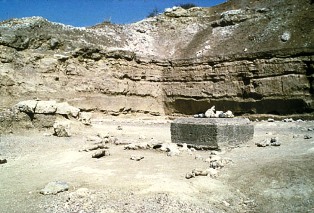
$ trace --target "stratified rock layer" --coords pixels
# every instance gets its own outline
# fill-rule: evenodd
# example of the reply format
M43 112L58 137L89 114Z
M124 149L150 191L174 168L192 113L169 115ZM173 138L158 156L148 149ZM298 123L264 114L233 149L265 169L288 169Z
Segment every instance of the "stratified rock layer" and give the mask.
M83 111L100 111L106 114L116 115L131 113L146 113L154 115L191 114L203 112L213 105L224 111L231 109L236 115L246 113L266 113L283 114L304 113L313 112L314 39L314 28L310 27L314 22L314 10L311 0L250 1L242 0L233 0L212 8L170 9L161 15L128 25L116 25L104 23L88 28L78 28L50 22L40 17L8 20L0 23L0 109L5 109L19 102L32 99L65 101ZM41 109L55 111L53 104L50 109Z

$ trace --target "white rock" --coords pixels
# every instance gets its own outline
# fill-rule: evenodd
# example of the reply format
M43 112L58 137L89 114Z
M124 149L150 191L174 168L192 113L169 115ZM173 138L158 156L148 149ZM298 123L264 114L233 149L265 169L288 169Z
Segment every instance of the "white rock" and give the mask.
M210 168L206 170L208 174L208 176L213 177L211 178L216 178L217 177L219 172L218 171L218 170L211 168Z
M57 109L57 105L56 101L39 101L38 100L37 105L35 109L35 113L42 114L50 114L55 113Z
M80 112L79 115L79 121L80 121L85 125L91 125L91 121L92 113L84 112Z
M35 109L37 105L37 101L35 100L25 100L27 101L22 101L15 105L15 106L19 111L27 113L31 113L33 114L35 113Z
M224 112L222 111L216 111L215 114L216 117L224 117Z
M45 195L56 194L60 192L67 191L69 189L69 185L65 182L61 181L53 181L55 182L51 182L46 185L45 188L40 191L41 194Z
M74 117L77 117L80 111L81 110L77 108L70 105L66 102L61 102L63 103L57 103L56 105L57 109L56 112L57 114L66 115L70 115Z
M212 118L216 117L215 110L215 106L212 107L205 112L205 117L208 118Z
M225 117L228 118L233 118L234 116L232 112L233 111L228 110L228 111L224 113Z

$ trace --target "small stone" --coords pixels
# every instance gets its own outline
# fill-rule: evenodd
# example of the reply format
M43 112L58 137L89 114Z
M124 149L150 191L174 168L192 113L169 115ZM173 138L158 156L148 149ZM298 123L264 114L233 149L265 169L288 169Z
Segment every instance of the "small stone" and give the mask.
M311 139L313 137L309 135L304 135L304 139Z
M180 154L180 150L178 148L176 144L170 144L167 148L167 156L171 156L170 157L179 155Z
M208 174L207 170L195 169L192 171L192 175L193 174L196 176L207 176Z
M291 37L291 36L290 32L285 32L280 36L282 37L280 37L283 42L287 42Z
M291 122L295 121L291 118L287 118L283 119L283 122Z
M271 143L278 142L278 137L274 137L273 138L272 137L270 141Z
M313 131L313 128L308 128L308 131Z
M91 146L85 148L81 150L78 151L82 152L87 152L100 149L109 149L109 147L107 147L103 144L99 144Z
M7 159L1 159L0 157L0 164L3 164L7 163Z
M139 161L145 158L142 156L131 156L130 159L132 160Z
M92 113L84 112L80 112L79 115L79 121L80 121L85 125L91 125L91 121Z
M120 126L117 126L117 130L123 130L122 126L118 125Z
M100 150L96 152L92 155L92 158L100 158L106 156L110 156L110 154L109 150L105 149L106 150Z
M48 195L52 194L54 195L60 192L68 191L69 187L69 186L66 182L60 181L53 181L55 182L51 182L46 185L45 188L40 191L40 193L44 195Z
M271 137L270 144L272 146L280 146L281 144L279 141L278 137L273 137L272 139Z
M274 122L275 120L271 118L270 118L266 121L270 122Z
M266 139L264 139L264 140L260 142L256 142L255 144L259 147L265 147L270 145L270 140Z
M210 168L206 170L208 174L208 176L210 176L212 178L216 178L218 175L218 170L211 168Z
M195 174L193 173L187 173L185 177L187 179L195 178Z
M231 204L226 201L222 201L223 204L227 207L231 206L229 205Z

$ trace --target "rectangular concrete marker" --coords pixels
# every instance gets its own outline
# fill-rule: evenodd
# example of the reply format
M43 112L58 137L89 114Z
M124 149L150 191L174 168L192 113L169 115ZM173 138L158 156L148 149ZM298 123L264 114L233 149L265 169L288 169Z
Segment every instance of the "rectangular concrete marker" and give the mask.
M229 144L233 145L238 144L249 141L253 138L254 132L254 127L252 123L247 119L241 118L182 118L174 120L171 124L171 139L173 143L184 143L204 147L217 148L222 145Z

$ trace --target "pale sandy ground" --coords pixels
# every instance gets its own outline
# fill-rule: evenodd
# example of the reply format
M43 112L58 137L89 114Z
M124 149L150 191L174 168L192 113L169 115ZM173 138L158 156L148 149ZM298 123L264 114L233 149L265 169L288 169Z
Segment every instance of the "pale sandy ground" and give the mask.
M196 155L206 158L210 155L210 151L183 152L178 156L169 157L166 153L154 150L125 150L123 145L108 144L111 156L95 159L91 157L93 152L78 152L87 144L86 137L95 135L100 132L108 132L113 136L117 137L119 141L130 142L141 141L145 142L153 140L161 143L170 142L170 121L165 119L127 119L107 118L94 120L92 127L75 126L73 136L68 138L60 138L53 136L44 136L44 133L51 133L52 130L42 131L33 130L4 135L0 136L0 158L6 158L8 163L0 165L0 212L139 212L314 212L314 139L304 139L304 135L314 136L314 132L307 129L314 126L313 121L287 123L279 121L273 122L254 122L255 128L255 134L253 140L238 147L223 147L219 155L225 158L229 158L234 162L221 169L218 178L203 176L190 179L185 178L186 174L196 168L204 169L209 168L209 164L200 159L195 159ZM56 195L42 195L38 192L49 182L58 180L66 181L70 186L69 191L60 193ZM278 147L256 147L255 142L275 136L279 138L282 145ZM130 161L130 155L137 155L145 157L140 161ZM122 130L117 130L118 126L122 126Z

